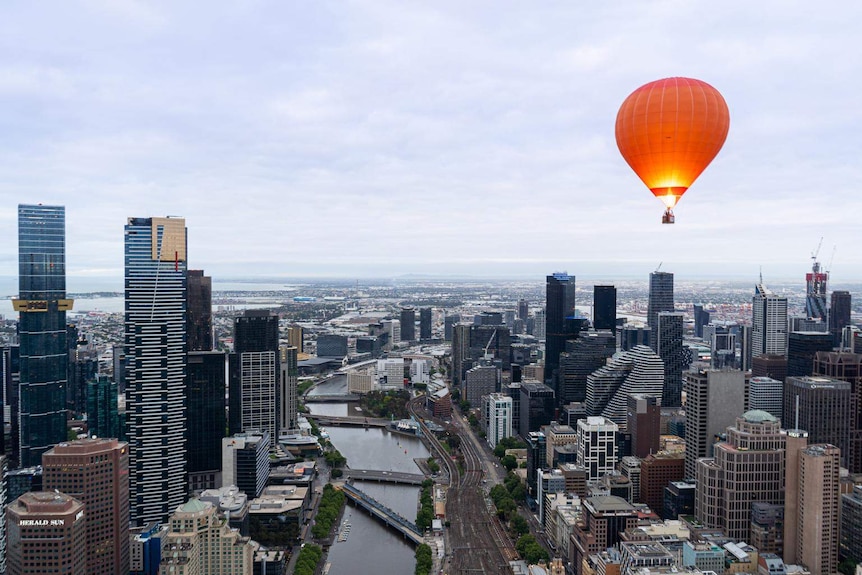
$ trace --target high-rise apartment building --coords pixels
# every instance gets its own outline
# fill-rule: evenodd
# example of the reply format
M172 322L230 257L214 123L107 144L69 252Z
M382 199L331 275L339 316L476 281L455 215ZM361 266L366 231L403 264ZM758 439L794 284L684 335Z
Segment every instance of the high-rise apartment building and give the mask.
M188 448L187 463L188 483L190 491L195 491L214 488L218 485L221 465L221 440L224 436L226 427L225 404L225 371L227 360L226 353L215 351L190 351L187 358L186 391L185 395L187 420L186 435Z
M298 353L303 353L303 327L296 325L288 327L287 334L288 342L289 346L296 348Z
M657 351L657 342L658 314L662 312L674 312L674 277L673 273L657 271L650 274L649 279L649 291L648 302L647 325L651 328L649 345L652 349Z
M697 469L696 465L697 459L712 456L712 448L716 437L735 423L736 419L746 411L747 395L745 374L737 370L702 370L697 372L690 371L685 374L684 389L686 396L685 444L685 477L692 479L696 478Z
M115 439L85 439L61 443L43 454L42 461L44 490L61 492L76 499L85 505L87 575L113 575L129 573L129 543L128 528L129 522L128 445Z
M86 521L84 504L68 495L57 492L27 492L8 505L7 512L8 541L7 552L7 575L19 575L45 573L64 575L75 575L87 573Z
M588 415L607 417L625 430L627 423L627 414L628 398L631 394L640 393L652 395L661 401L665 368L660 358L648 346L636 346L630 350L616 355L608 361L607 365L592 373L587 379L586 410Z
M799 562L808 567L812 575L830 575L838 572L839 540L839 468L839 450L835 445L815 444L803 449L799 456L799 490L798 501L799 509L796 540L797 548L796 555Z
M511 436L513 431L512 421L513 411L512 398L505 394L501 393L493 393L482 397L482 413L486 428L486 437L489 444L493 449L503 439Z
M186 330L187 312L186 278L187 236L184 219L169 217L140 218L131 217L125 227L125 325L127 420L130 456L130 487L132 521L139 526L154 521L165 522L171 511L184 502L186 492L185 379L187 352Z
M68 363L66 312L71 310L73 301L66 296L65 257L65 208L61 206L23 205L18 205L19 297L13 301L13 308L20 314L19 323L20 376L18 406L19 463L22 468L38 464L42 453L67 438L66 388Z
M788 377L784 389L784 420L789 423L797 421L797 403L798 405L798 427L807 431L809 435L809 444L827 443L838 446L841 451L842 464L846 466L849 452L851 428L854 411L852 388L852 383L815 375L814 377Z
M788 302L786 297L776 295L760 283L755 288L755 294L752 300L752 357L756 357L764 354L784 356L787 351L787 329L788 323L787 308Z
M841 345L842 335L844 328L851 324L851 295L849 291L839 290L834 290L831 295L831 304L828 315L829 319L829 328L830 332L833 336L833 345L837 347Z
M187 315L188 351L211 351L213 347L212 300L212 277L205 276L203 270L188 270L187 275L188 280L187 287Z
M594 285L593 302L593 328L596 330L609 330L616 333L616 288L612 285Z
M268 310L246 310L243 316L235 318L235 352L230 355L229 412L231 434L249 430L268 431L270 438L278 438L278 433L276 417L277 405L277 391L280 372L278 316L273 314Z
M524 299L520 299L518 302L518 318L525 321L527 320L529 313L529 305L528 301Z
M280 366L281 372L279 382L279 388L278 401L279 405L278 416L278 425L279 433L283 434L298 429L298 349L292 346L280 348ZM277 441L278 437L272 440Z
M449 342L453 341L454 326L460 322L461 318L459 314L455 314L451 315L446 315L444 318L444 340Z
M406 307L401 309L400 315L401 335L401 341L411 342L416 340L415 333L415 324L416 320L415 313L415 309L411 307Z
M715 445L713 457L699 459L696 463L696 491L695 516L708 527L721 528L733 541L750 541L752 502L763 502L779 505L784 503L785 459L785 438L778 419L764 411L749 411L736 419L735 425L728 427L726 440Z
M612 421L603 417L589 417L578 421L577 426L577 464L586 468L588 480L598 479L603 475L613 473L618 460L618 449L616 441L616 436L620 428Z
M683 346L684 314L673 312L658 312L652 333L655 337L655 344L653 348L664 363L664 386L662 394L662 406L667 407L677 407L681 405L682 380L682 373L687 365L687 355Z
M825 271L821 270L821 264L815 260L812 267L812 272L806 274L806 314L808 318L817 319L825 322L827 319L827 299L826 295L828 275Z
M466 372L463 385L461 391L461 397L473 406L481 407L481 398L486 395L499 391L500 385L500 371L496 366L490 365L480 365L472 368ZM403 381L403 366L401 367L400 380Z
M420 334L420 340L426 341L431 339L432 335L432 308L420 308L419 312Z
M788 429L786 434L785 449L785 491L783 541L783 561L788 564L796 564L798 560L797 555L797 527L799 519L799 488L800 484L799 469L799 461L801 453L808 445L808 433L800 429Z
M546 305L545 328L546 351L545 364L545 378L552 381L559 366L560 353L564 352L566 340L577 338L577 333L571 333L571 322L567 322L567 318L574 318L575 312L575 278L562 271L546 277Z
M572 402L584 402L586 398L588 377L594 372L604 366L608 359L613 356L616 350L615 338L611 331L591 331L580 333L579 339L566 342L566 351L560 354L558 375L560 403L565 404Z

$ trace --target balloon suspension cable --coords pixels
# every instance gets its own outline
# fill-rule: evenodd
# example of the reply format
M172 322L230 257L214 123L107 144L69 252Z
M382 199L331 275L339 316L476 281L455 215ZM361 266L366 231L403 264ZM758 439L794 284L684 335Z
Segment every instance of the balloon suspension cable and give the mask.
M662 224L675 224L675 217L671 208L667 208L662 217Z

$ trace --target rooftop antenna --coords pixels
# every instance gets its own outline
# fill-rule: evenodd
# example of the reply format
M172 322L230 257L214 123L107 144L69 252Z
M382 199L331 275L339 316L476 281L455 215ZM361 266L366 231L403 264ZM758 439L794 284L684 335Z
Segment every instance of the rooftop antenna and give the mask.
M799 396L800 395L796 394L795 399L795 421L794 428L798 430L799 428Z
M655 271L656 273L659 272L663 263L663 260L662 263L661 261Z
M759 284L762 285L763 283L762 268L762 264L759 268Z

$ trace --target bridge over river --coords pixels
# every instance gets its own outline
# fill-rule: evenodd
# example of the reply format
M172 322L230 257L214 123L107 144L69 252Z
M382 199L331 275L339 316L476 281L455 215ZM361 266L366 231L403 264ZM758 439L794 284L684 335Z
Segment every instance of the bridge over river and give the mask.
M355 480L411 485L421 485L426 478L423 474L418 474L399 472L380 470L369 470L345 468L343 470L345 477Z
M359 490L349 483L343 484L343 491L348 498L355 504L367 510L371 515L397 531L416 545L423 543L424 539L422 534L417 526L397 513L363 492Z

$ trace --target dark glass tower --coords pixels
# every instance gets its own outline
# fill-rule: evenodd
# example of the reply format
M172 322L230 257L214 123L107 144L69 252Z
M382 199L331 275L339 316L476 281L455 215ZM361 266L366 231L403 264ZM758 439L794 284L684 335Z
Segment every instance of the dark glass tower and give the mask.
M833 338L833 345L838 347L841 343L843 329L850 324L851 318L851 295L849 291L840 290L832 291L831 298L831 305L829 311L829 328Z
M224 401L226 356L223 352L205 351L192 351L188 353L186 384L186 406L187 419L186 436L189 447L187 458L187 467L190 491L216 488L216 475L220 472L222 461L222 439L225 435L226 427L225 405Z
M647 324L651 328L650 335L650 345L655 351L657 348L658 320L658 314L661 312L674 312L674 287L673 285L674 277L672 273L656 271L650 274Z
M171 513L186 500L186 446L185 381L187 354L186 323L187 316L186 273L187 250L185 220L181 218L133 218L128 218L125 231L125 322L127 422L130 456L130 488L132 521L139 526L152 522L165 522Z
M683 344L684 317L683 313L660 312L657 317L656 327L654 331L657 335L656 342L656 352L661 358L664 364L665 377L661 403L662 407L676 407L681 406L682 378L682 372L690 362Z
M616 288L611 285L596 285L594 288L594 295L593 326L595 330L610 330L616 333Z
M66 313L72 306L72 300L66 298L65 263L65 208L61 206L18 205L19 241L19 299L13 301L15 310L20 312L19 328L20 350L19 443L20 465L26 467L41 464L41 454L67 438L66 392L68 361Z
M211 277L205 276L203 270L188 270L188 290L187 315L188 347L189 351L211 351L213 347L212 301L212 282Z
M125 432L120 427L120 419L118 413L118 384L106 375L95 375L87 384L87 393L86 398L88 421L88 435L103 438L116 438L124 440Z
M432 333L432 308L420 308L420 340L430 340Z
M559 367L559 356L565 349L565 342L569 339L577 338L577 333L570 333L571 321L567 322L567 318L573 318L575 311L575 277L564 272L554 274L546 277L546 340L545 379L555 381L555 373Z
M408 342L415 341L415 310L411 307L406 307L401 310L400 318L401 336L401 341Z
M703 330L704 326L708 325L710 320L710 312L705 310L703 306L695 304L693 307L694 313L694 337L703 338Z
M832 334L825 332L794 331L790 333L788 337L787 372L787 376L810 376L814 371L815 357L818 352L824 352L833 351Z

